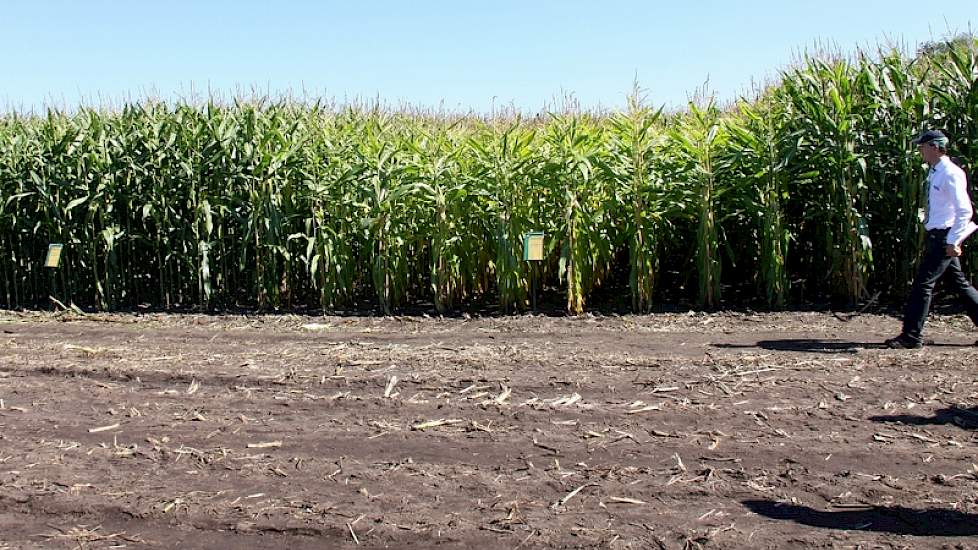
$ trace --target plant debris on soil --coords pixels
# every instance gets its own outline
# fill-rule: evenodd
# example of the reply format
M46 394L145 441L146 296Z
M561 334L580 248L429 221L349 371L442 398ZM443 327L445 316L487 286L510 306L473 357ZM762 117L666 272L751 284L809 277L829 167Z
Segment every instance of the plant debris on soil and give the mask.
M899 331L899 319L869 314L843 319L828 313L701 313L631 316L442 318L159 315L0 312L0 548L683 548L966 548L978 544L978 354L974 327L963 315L932 316L923 350L889 350L879 344Z

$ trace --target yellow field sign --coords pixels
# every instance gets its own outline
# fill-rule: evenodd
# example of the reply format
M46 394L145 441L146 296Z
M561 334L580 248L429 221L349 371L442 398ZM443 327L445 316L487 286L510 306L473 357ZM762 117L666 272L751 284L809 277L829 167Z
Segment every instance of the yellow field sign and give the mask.
M544 258L544 238L545 234L542 232L532 232L524 234L524 261L542 261Z
M52 268L57 268L59 265L63 248L63 244L49 244L47 255L45 261L45 267Z

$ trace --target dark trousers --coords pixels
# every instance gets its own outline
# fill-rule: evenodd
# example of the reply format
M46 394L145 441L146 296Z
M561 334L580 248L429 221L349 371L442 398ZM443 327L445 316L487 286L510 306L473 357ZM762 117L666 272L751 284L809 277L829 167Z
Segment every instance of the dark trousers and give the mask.
M928 230L924 254L916 277L913 283L904 312L903 335L916 341L921 341L923 328L928 314L935 285L942 275L948 274L951 285L972 321L978 326L978 292L969 282L962 271L959 258L946 256L946 242L947 230Z

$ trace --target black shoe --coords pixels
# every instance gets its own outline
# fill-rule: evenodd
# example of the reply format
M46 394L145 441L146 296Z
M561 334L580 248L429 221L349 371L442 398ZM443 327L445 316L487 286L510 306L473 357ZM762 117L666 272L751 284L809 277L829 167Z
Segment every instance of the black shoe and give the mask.
M884 341L885 347L896 349L921 349L923 346L922 342L910 338L902 334L898 336Z

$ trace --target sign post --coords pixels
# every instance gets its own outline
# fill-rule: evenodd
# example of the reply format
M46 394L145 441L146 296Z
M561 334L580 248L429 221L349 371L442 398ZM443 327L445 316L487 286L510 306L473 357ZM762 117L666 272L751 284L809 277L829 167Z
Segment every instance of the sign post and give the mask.
M63 248L63 244L57 243L49 244L47 255L45 261L45 267L50 268L56 268L59 266Z
M59 303L56 296L56 279L55 270L59 267L63 249L63 244L59 243L52 243L49 244L44 266L50 270L50 297L53 302Z
M524 261L531 262L530 267L530 275L532 294L532 304L533 310L535 313L537 309L536 266L532 263L538 263L544 260L544 244L545 232L529 232L524 234Z

